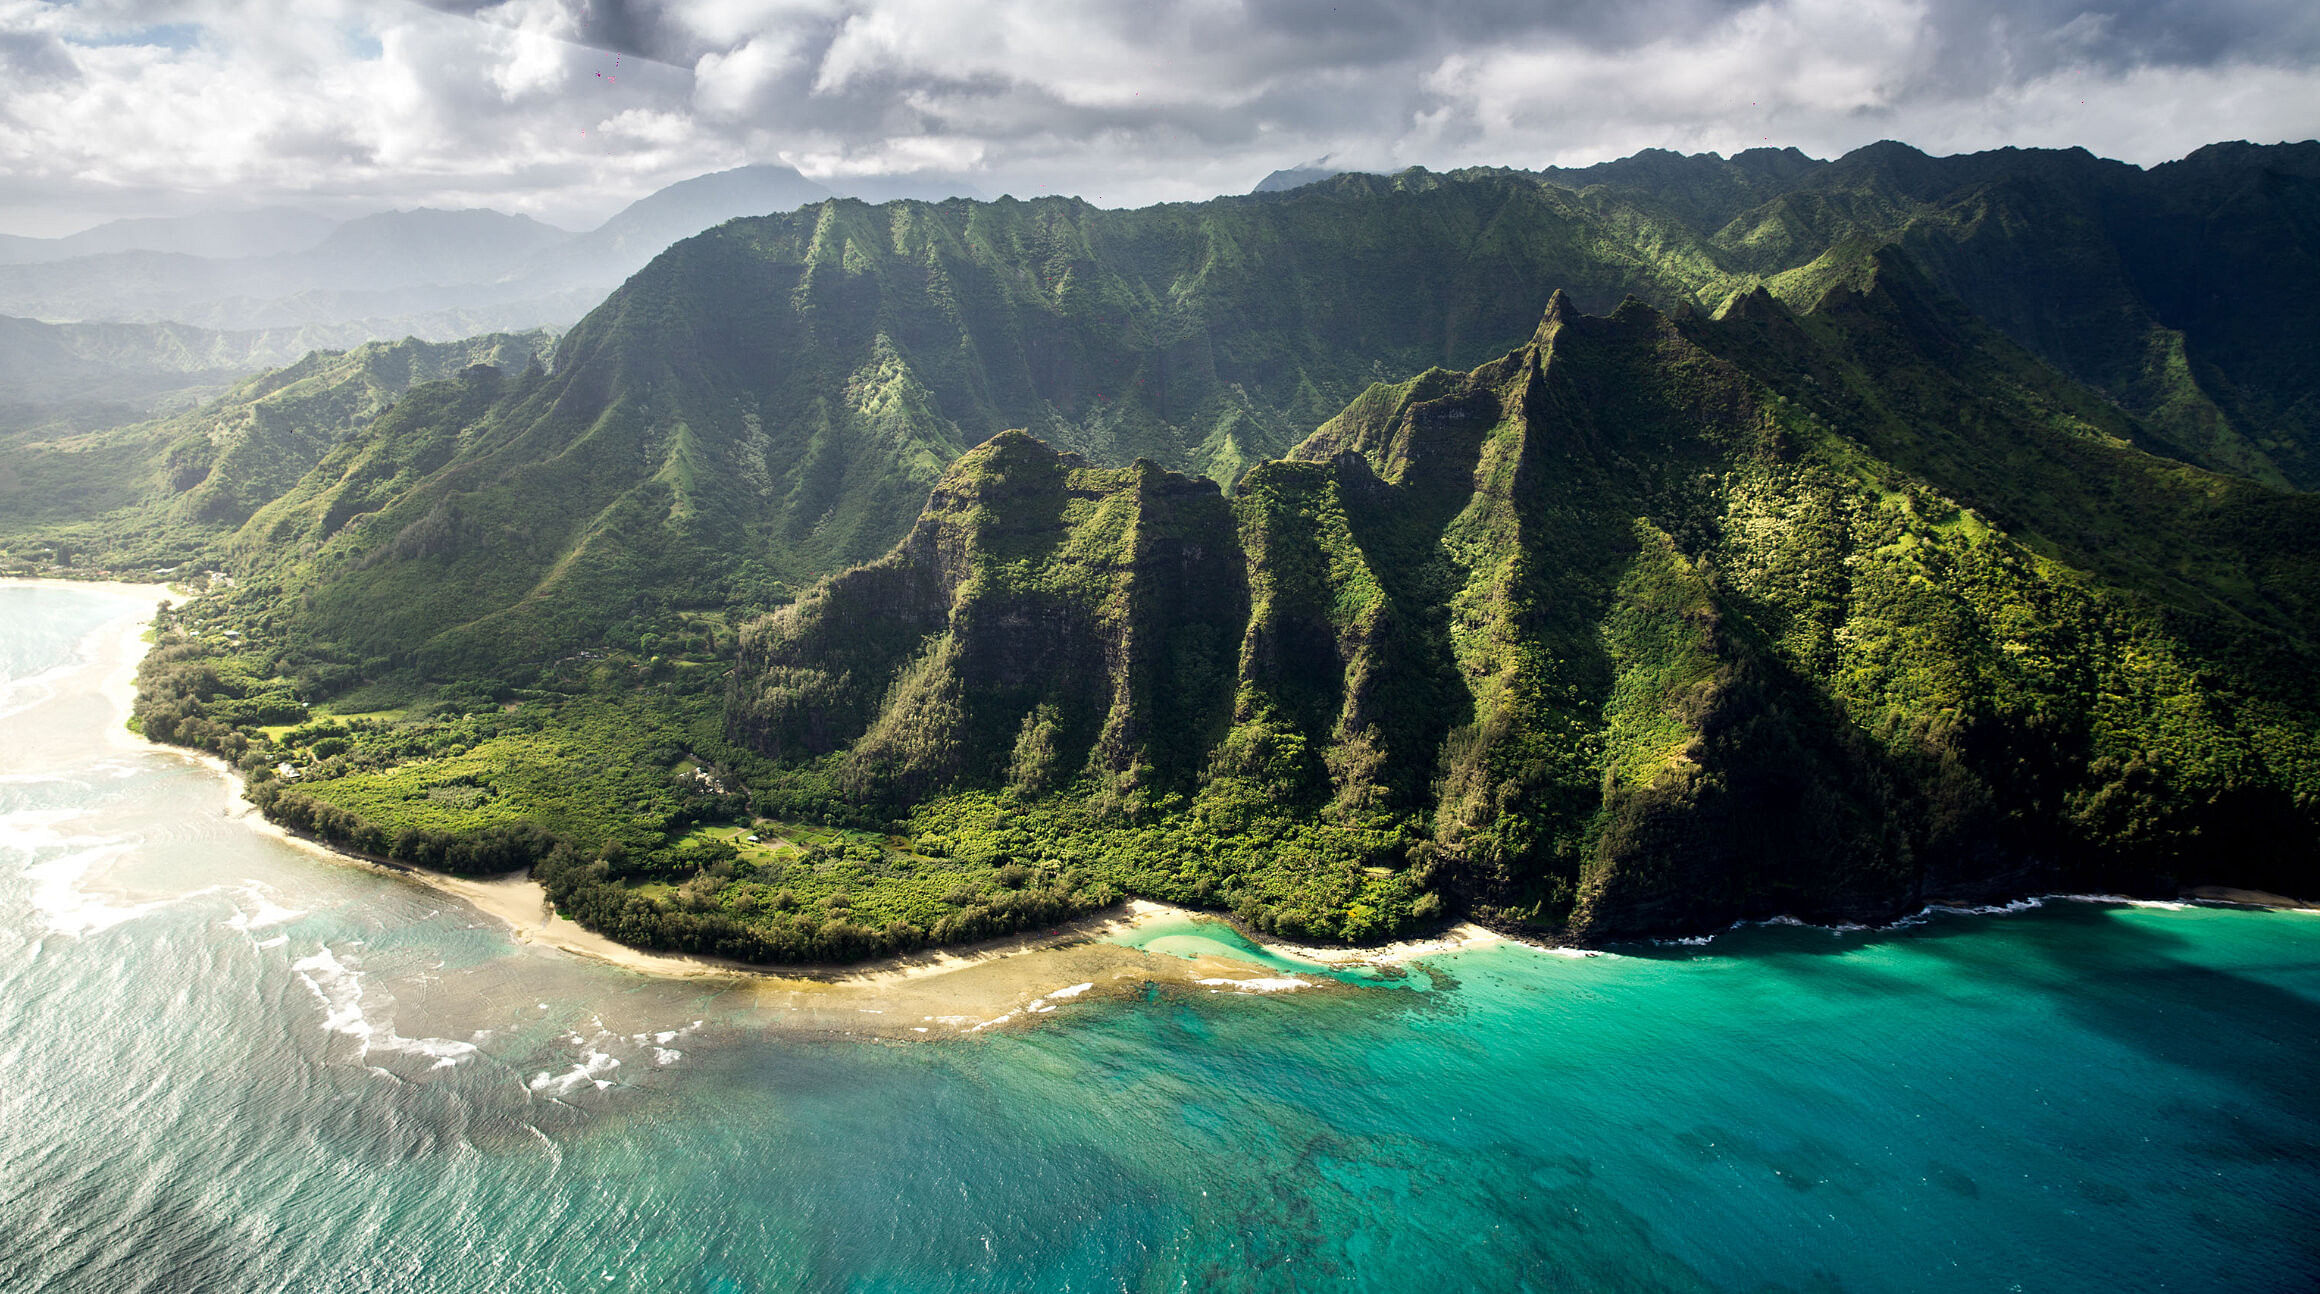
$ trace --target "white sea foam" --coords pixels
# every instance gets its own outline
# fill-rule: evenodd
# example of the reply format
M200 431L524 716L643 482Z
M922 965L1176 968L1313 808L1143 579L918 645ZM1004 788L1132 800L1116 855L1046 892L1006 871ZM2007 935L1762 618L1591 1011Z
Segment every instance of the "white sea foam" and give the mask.
M435 1063L431 1068L438 1069L451 1068L479 1051L473 1043L453 1039L433 1038L406 1039L390 1034L391 1050L435 1059Z
M30 899L42 923L53 933L84 936L118 926L165 905L165 901L131 904L117 903L84 887L89 876L130 850L136 842L122 837L69 831L65 828L92 816L81 809L20 810L0 819L0 849L21 852L28 860L21 872L31 889Z
M0 719L4 719L34 708L57 695L57 685L85 664L76 651L76 658L24 677L0 682Z
M2194 902L2175 900L2140 899L2122 895L2104 894L2060 894L2045 897L2053 901L2094 903L2173 911L2187 910L2196 906Z
M1051 1013L1056 1010L1055 999L1069 1000L1091 990L1095 985L1091 982L1086 982L1059 989L1032 1000L1022 1009L1029 1014L1042 1014Z
M681 1028L632 1035L629 1040L649 1053L655 1066L667 1066L681 1059L685 1052L669 1045L680 1038L698 1031L704 1022L697 1020Z
M291 969L322 1004L325 1014L323 1026L326 1031L354 1037L364 1043L366 1051L375 1031L362 1009L360 979L357 973L340 962L333 951L326 944L316 953L292 962Z
M245 932L251 932L286 923L307 915L305 910L287 908L273 901L271 888L256 880L247 880L235 894L237 911L226 923L229 928Z
M2071 896L2031 896L2000 904L1984 905L1970 905L1930 904L1917 915L1937 914L1964 915L2007 915L2036 910L2044 906L2049 898L2067 898Z
M1786 914L1761 920L1741 920L1714 934L1674 938L1663 938L1646 941L1658 945L1705 946L1724 934L1745 928L1778 926L1820 929L1833 934L1905 929L1920 927L1938 916L2003 916L2035 911L2052 902L2086 903L2166 910L2183 910L2198 905L2183 901L2135 898L2112 894L2062 893L2030 896L1996 904L1970 905L1935 903L1879 926L1855 923L1811 923Z
M591 1047L572 1069L562 1074L542 1070L526 1085L532 1092L546 1092L556 1096L568 1095L585 1085L591 1085L600 1090L612 1086L611 1080L601 1077L620 1067L620 1060L606 1052Z
M323 945L315 954L291 962L291 969L310 990L324 1010L324 1031L353 1038L358 1046L358 1059L366 1060L374 1052L407 1054L433 1060L432 1070L452 1068L480 1051L472 1042L432 1037L408 1038L394 1031L391 1020L374 1022L366 1010L362 972L343 963L329 946Z

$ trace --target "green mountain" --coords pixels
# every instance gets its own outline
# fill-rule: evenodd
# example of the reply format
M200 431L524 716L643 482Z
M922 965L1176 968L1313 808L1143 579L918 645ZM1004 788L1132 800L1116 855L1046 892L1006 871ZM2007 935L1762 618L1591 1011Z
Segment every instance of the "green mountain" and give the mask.
M2146 172L2070 152L1924 156L1887 144L1829 163L1765 149L1727 159L1648 154L1580 172L1345 175L1287 191L1120 212L1063 200L822 205L723 225L661 254L563 338L546 367L494 342L392 390L338 374L217 406L205 424L0 453L38 517L19 554L222 565L237 585L172 614L146 680L145 730L236 758L277 819L375 854L464 869L537 864L563 910L629 940L778 959L849 957L1021 928L1131 892L1232 909L1269 930L1366 941L1460 910L1585 938L1704 927L1743 916L1887 917L1929 897L2218 881L2310 889L2319 725L2311 712L2316 528L2310 485L2315 146L2221 146ZM746 808L783 847L721 825Z
M334 329L316 328L219 332L175 324L55 324L0 315L0 416L21 423L24 413L48 406L101 402L149 414L156 402L184 403L196 393L230 386L259 372L290 363L313 349L344 344Z
M2005 150L1940 159L1888 142L1822 164L1791 150L1751 150L1727 159L1652 152L1585 170L1541 172L1542 182L1571 188L1595 211L1650 230L1732 274L1753 276L1792 305L1809 306L1832 277L1842 277L1871 247L1899 246L1944 290L2018 343L2143 418L2174 455L2221 470L2309 489L2320 482L2315 404L2320 377L2300 339L2320 327L2320 143L2271 146L2217 144L2148 171L2095 157L2082 150Z
M1065 200L864 204L844 200L723 226L673 247L571 331L548 378L414 405L379 427L370 465L308 483L302 512L263 531L325 553L313 569L284 573L316 607L318 634L355 656L398 655L448 670L547 658L636 613L766 598L882 552L901 536L942 466L999 428L1016 426L1101 464L1141 458L1227 483L1286 450L1371 383L1439 364L1462 371L1522 342L1551 291L1600 312L1632 294L1665 310L1715 310L1760 288L1801 309L1896 253L1984 321L2137 417L2146 449L2275 484L2307 483L2308 416L2320 379L2295 339L2320 291L2320 266L2307 259L2320 147L2220 148L2148 173L2075 153L1998 153L1940 160L1888 144L1828 164L1770 151L1725 160L1650 155L1584 173L1344 176L1289 192L1123 212ZM2271 332L2191 299L2183 264L2212 289L2262 300Z
M536 364L554 339L547 333L485 335L455 343L370 343L348 351L313 351L294 363L243 381L207 405L168 417L87 431L73 425L36 424L0 438L0 552L53 552L58 544L87 551L95 560L124 565L227 559L227 538L259 508L291 490L338 444L360 431L410 389L445 380L475 365L518 368ZM108 331L132 331L131 326L101 326Z
M1102 470L1011 432L962 457L902 545L746 630L729 719L737 737L774 758L821 761L835 796L914 809L918 823L1029 830L1043 848L1149 894L1226 902L1258 926L1317 937L1376 936L1437 891L1499 919L1587 938L1708 929L1745 917L1885 920L1930 900L2059 885L2145 889L2227 876L2309 886L2320 786L2320 715L2279 681L2309 675L2320 504L2157 459L2130 446L2137 427L1937 299L1898 256L1801 319L1761 293L1714 319L1677 320L1637 302L1588 318L1559 295L1529 344L1480 368L1374 387L1282 460L1255 468L1232 496L1150 464ZM1247 853L1246 839L1302 836L1310 867Z
M791 216L734 222L673 248L596 310L560 343L552 374L518 381L483 380L406 402L252 525L266 551L301 555L278 574L305 601L315 634L350 658L398 655L440 674L553 658L636 613L765 599L886 550L903 532L944 465L999 426L1028 424L1109 461L1145 454L1229 475L1289 443L1377 374L1433 360L1469 331L1498 347L1521 335L1549 281L1574 278L1608 298L1653 278L1647 269L1572 247L1551 194L1525 181L1325 193L1311 207L1240 203L1112 214L1067 201L868 205L838 200ZM1543 285L1519 309L1505 280Z
M0 236L0 264L42 263L127 251L150 251L212 257L257 256L302 250L323 241L341 222L295 208L270 207L238 211L215 211L186 216L115 219L67 236L51 238Z

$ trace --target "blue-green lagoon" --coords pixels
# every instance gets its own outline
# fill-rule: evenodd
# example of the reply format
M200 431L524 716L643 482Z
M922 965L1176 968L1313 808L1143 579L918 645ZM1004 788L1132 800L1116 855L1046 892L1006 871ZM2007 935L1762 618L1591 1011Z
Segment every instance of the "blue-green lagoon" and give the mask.
M2000 914L1939 914L1885 933L1774 926L1582 958L1507 943L1421 958L1397 974L1337 971L1255 948L1215 923L1150 924L1113 947L1026 954L1013 975L1065 990L985 1031L878 1023L875 993L808 1011L747 981L651 977L512 938L505 925L428 886L327 858L258 830L216 770L123 732L120 688L145 600L113 589L0 585L0 1286L84 1290L2284 1290L2320 1284L2320 914L2055 901ZM1187 955L1310 986L1263 994L1206 986L1174 970ZM1150 960L1152 983L1072 993L1075 971L1096 956Z

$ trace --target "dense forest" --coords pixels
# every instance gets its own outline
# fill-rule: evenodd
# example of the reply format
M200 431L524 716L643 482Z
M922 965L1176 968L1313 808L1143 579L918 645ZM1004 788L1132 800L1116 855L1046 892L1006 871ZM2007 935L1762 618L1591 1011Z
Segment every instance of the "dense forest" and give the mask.
M1887 144L1827 164L1768 150L1726 159L1649 154L1585 171L1346 176L1287 192L1118 212L1066 200L824 205L728 224L671 248L569 333L323 353L168 419L102 430L35 418L0 430L0 554L18 571L166 571L199 589L164 615L137 711L144 732L232 758L271 817L349 848L411 865L484 873L533 867L565 914L628 941L774 961L835 961L1043 926L1136 893L1220 910L1292 938L1371 942L1461 914L1585 941L1708 928L1745 916L1882 920L1930 900L2081 886L2159 893L2202 881L2309 890L2320 818L2320 725L2311 708L2320 518L2312 501L2320 148L2219 146L2147 172L2071 152L1930 157Z

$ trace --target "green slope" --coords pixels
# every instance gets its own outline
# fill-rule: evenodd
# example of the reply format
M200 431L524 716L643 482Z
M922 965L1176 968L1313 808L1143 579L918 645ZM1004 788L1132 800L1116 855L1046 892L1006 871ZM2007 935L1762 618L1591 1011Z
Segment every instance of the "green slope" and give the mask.
M1878 246L1903 247L1937 286L2032 352L2138 415L2172 455L2220 470L2308 489L2320 482L2314 409L2320 381L2305 343L2320 322L2320 143L2268 146L2220 144L2147 171L2073 151L2013 149L1935 159L1893 142L1866 147L1829 164L1760 149L1726 159L1650 153L1582 171L1541 173L1543 183L1572 187L1596 210L1632 212L1637 223L1684 229L1729 274L1755 276L1790 304L1804 308Z
M1352 175L1286 192L1114 212L1067 200L865 204L844 200L723 226L671 248L571 332L549 376L416 400L313 473L239 538L241 559L301 602L312 649L347 667L385 658L443 677L537 667L619 623L735 603L763 605L895 543L946 462L1006 426L1109 465L1140 459L1228 483L1288 448L1372 382L1438 365L1462 371L1520 342L1551 290L1598 312L1633 294L1665 310L1717 310L1760 288L1801 310L1898 255L1990 326L2136 416L2143 448L2276 484L2303 482L2315 376L2294 337L2320 284L2309 257L2313 148L2221 150L2148 172L2074 153L2003 152L1940 159L1884 144L1826 164L1779 152L1724 159L1647 155L1583 172ZM2185 263L2206 289L2262 298L2271 332L2187 296Z
M1744 915L1887 916L1929 896L2224 880L2309 888L2315 517L2307 485L2313 147L2220 147L2148 173L2071 152L1928 157L1888 144L1828 164L1761 150L1730 159L1645 155L1581 172L1349 175L1289 192L1117 212L1065 200L824 205L726 225L670 249L562 339L551 366L439 364L440 381L290 373L169 436L147 428L0 456L0 471L83 452L99 494L57 502L18 548L222 562L240 584L177 615L148 684L148 729L244 760L278 818L380 853L465 867L543 859L560 904L626 939L776 958L853 956L1023 927L1127 891L1234 909L1270 930L1369 940L1458 908L1585 937L1703 927ZM760 814L905 833L762 857L703 836L746 801Z
M670 250L564 338L551 376L487 380L409 400L254 518L236 543L250 571L300 599L313 649L346 662L392 657L442 676L550 660L632 614L768 599L890 547L945 464L1001 427L1027 424L1104 462L1140 456L1229 478L1283 448L1377 374L1443 359L1471 361L1516 341L1550 280L1608 302L1631 290L1692 301L1693 287L1596 228L1583 210L1526 179L1449 184L1421 175L1287 196L1117 213L1068 202L826 204L790 215L734 222Z
M357 434L413 386L424 386L479 364L521 369L546 352L553 335L537 331L523 334L493 334L450 343L374 342L346 351L315 351L289 365L243 381L206 405L172 416L92 429L70 424L37 426L0 438L0 551L27 561L36 553L81 550L93 561L133 566L155 561L171 565L194 558L223 561L226 539L260 507L293 489L335 445Z
M1010 434L961 459L903 545L747 631L729 719L736 737L827 779L833 796L910 808L919 827L954 838L1027 831L1030 850L1149 894L1228 903L1258 925L1321 937L1370 936L1415 918L1429 888L1498 918L1591 938L1710 927L1746 916L1883 919L1931 899L2060 884L2150 889L2221 877L2309 886L2320 722L2279 680L2311 677L2312 502L2154 458L2072 412L2131 423L1927 298L1901 261L1801 320L1764 296L1718 320L1677 321L1636 303L1590 318L1559 298L1529 345L1480 369L1373 389L1281 461L1252 471L1229 503L1157 468L1092 469ZM1754 374L1829 392L1792 399ZM2125 549L2088 525L2135 528Z

